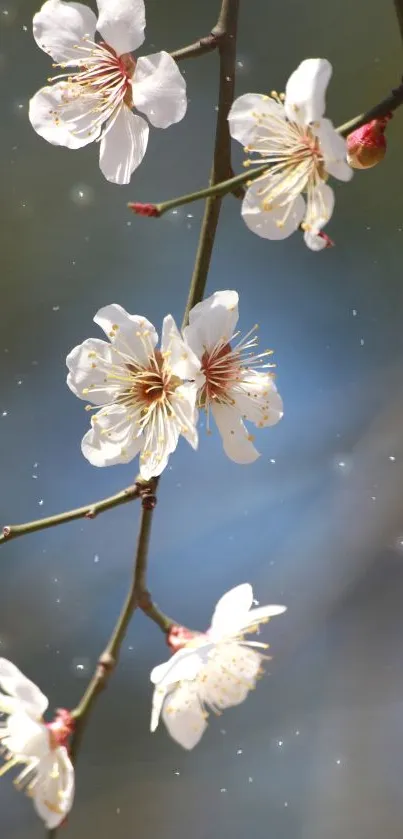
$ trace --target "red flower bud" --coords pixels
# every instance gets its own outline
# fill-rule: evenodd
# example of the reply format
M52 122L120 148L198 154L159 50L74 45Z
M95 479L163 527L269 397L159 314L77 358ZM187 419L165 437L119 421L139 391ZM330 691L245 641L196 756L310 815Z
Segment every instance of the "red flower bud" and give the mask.
M386 153L387 141L384 133L388 122L393 116L391 113L384 117L375 119L349 134L347 138L347 159L350 166L357 169L364 169L373 167L383 159Z
M160 213L156 205L149 203L144 204L137 202L127 204L129 208L136 214L148 217L159 217Z

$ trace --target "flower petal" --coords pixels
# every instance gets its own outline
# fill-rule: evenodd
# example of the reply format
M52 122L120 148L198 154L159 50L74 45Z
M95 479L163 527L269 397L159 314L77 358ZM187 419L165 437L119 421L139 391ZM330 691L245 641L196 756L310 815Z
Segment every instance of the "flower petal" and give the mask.
M251 442L252 438L248 433L236 409L231 406L222 404L214 403L211 408L214 418L223 441L224 450L230 459L239 464L245 464L254 462L260 455Z
M217 603L214 611L208 636L217 641L220 637L230 636L238 633L239 629L246 617L253 603L253 592L251 584L245 583L233 588L221 597Z
M129 416L126 420L124 416L128 409L114 406L108 418L111 425L114 419L116 425L120 423L119 428L108 434L105 424L105 418L101 416L101 420L93 418L93 425L83 438L81 444L81 449L84 456L92 465L99 467L107 466L130 462L139 452L143 444L142 435L136 436L138 428L134 420L130 421Z
M176 421L179 427L180 432L195 450L198 446L198 434L197 429L198 413L196 407L196 400L199 387L197 383L188 382L176 388L175 392L171 398L171 404L176 416Z
M180 121L184 117L187 108L186 83L174 59L166 52L162 51L148 56L142 56L137 61L132 83L132 93L134 105L137 109L146 114L150 122L157 128L165 128Z
M288 80L285 93L285 113L289 120L305 125L315 121L322 117L325 110L325 98L326 90L332 74L332 65L325 59L305 59L292 74Z
M200 740L207 726L205 715L197 694L197 686L190 682L185 682L180 685L167 696L164 702L162 713L163 720L171 737L185 749L190 750L194 748Z
M96 16L88 6L74 2L63 2L63 0L47 0L33 19L33 35L38 46L51 56L53 60L59 63L78 64L84 54L76 48L83 44L83 38L89 38L92 42L95 36L96 24Z
M7 737L2 739L2 744L13 754L23 756L24 758L41 760L49 753L50 747L49 731L44 724L33 718L29 710L26 712L21 710L9 717L6 731Z
M268 139L271 134L276 134L286 126L284 106L273 99L262 94L248 93L237 98L231 107L228 118L230 134L236 140L244 145L253 144L259 139Z
M33 799L35 809L49 830L57 828L64 820L70 811L73 803L75 786L74 769L65 747L59 747L51 752L39 765L37 771L37 781L34 788Z
M307 204L307 210L303 225L304 230L316 234L325 226L330 219L334 208L334 193L331 187L321 181L317 186L308 193Z
M241 623L239 628L244 632L249 627L255 626L260 622L284 613L287 609L287 607L280 605L268 605L266 606L260 607L250 610Z
M167 661L157 666L151 671L150 678L151 682L161 687L169 687L183 680L191 680L195 678L202 667L204 666L205 660L212 647L212 645L206 635L200 635L200 644L197 650L190 646L179 650Z
M0 658L0 687L7 693L19 700L24 705L26 710L31 709L40 718L48 707L48 700L36 685L22 674L20 670L11 662L4 658Z
M350 181L353 175L353 170L346 161L347 149L346 142L344 138L340 136L329 119L320 119L312 127L312 132L318 137L322 153L324 158L325 168L328 173L342 181Z
M255 686L261 665L262 657L259 653L241 644L234 642L219 645L214 651L199 683L199 698L203 703L211 706L213 710L221 710L238 705L246 699L248 694Z
M99 15L97 28L107 43L120 55L136 50L144 42L144 31L146 23L145 16L145 9L143 0L97 0Z
M178 443L180 432L180 425L173 416L168 416L164 407L156 405L150 418L144 428L143 445L140 457L140 472L141 476L144 480L148 480L161 474L167 466L170 454L176 449Z
M97 138L100 133L100 126L94 123L94 108L96 101L95 97L88 97L73 96L63 81L41 89L31 98L29 105L29 119L36 133L52 144L77 149L85 146Z
M137 315L130 315L120 304L110 304L100 309L94 317L94 322L101 327L115 349L116 353L120 354L122 366L127 362L136 363L140 366L144 367L148 366L150 356L153 356L153 352L158 340L157 332L151 322L144 317Z
M123 102L117 115L113 114L108 122L100 144L100 168L106 179L110 182L118 184L129 184L133 171L140 165L145 154L148 142L149 127L143 118L132 113Z
M238 303L239 297L237 291L219 291L194 306L189 315L189 324L184 330L184 336L186 341L200 359L206 349L210 350L214 348L218 342L228 343L234 335L239 316L238 309Z
M256 182L249 187L243 200L241 212L244 220L250 230L261 237L273 240L281 240L287 238L299 227L305 212L305 201L300 195L285 205L274 200L269 209L263 209L263 201L261 193L261 186Z
M167 315L163 321L161 340L161 350L163 354L168 353L168 365L172 370L173 374L184 380L194 380L201 376L200 385L203 383L204 377L200 372L200 362L198 358L195 354L182 338L173 318L171 315Z
M110 401L116 395L117 387L107 376L111 372L110 365L121 363L121 358L114 350L114 346L100 339L88 339L71 350L66 359L66 363L70 372L67 377L67 384L74 394L85 401L101 405Z
M318 252L328 247L328 241L325 236L320 236L319 234L308 231L304 232L304 240L307 246L313 251Z
M276 424L283 417L283 403L272 378L269 374L261 373L246 369L242 374L241 379L232 390L231 394L236 406L243 418L252 422L258 427L267 427Z

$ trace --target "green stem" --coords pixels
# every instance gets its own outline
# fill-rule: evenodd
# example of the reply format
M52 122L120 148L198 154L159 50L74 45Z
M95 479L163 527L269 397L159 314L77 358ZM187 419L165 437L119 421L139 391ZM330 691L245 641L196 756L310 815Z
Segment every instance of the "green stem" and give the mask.
M133 500L139 497L141 486L138 482L114 495L96 502L75 509L37 520L15 525L8 525L3 528L3 532L0 536L0 544L11 540L23 535L37 531L53 527L60 524L83 518L93 519L99 514Z
M183 205L212 196L222 196L230 192L233 192L236 188L257 178L268 170L269 166L266 164L241 173L233 177L210 186L199 191L182 196L155 205L158 213L158 217L162 215L170 210Z

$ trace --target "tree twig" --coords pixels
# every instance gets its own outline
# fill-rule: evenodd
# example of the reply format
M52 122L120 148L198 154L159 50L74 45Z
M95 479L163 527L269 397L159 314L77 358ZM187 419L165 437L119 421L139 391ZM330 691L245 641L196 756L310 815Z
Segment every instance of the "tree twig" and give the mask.
M93 519L99 514L138 498L141 493L142 486L146 486L140 482L137 482L118 493L109 497L85 506L51 516L21 524L4 526L2 534L0 536L0 544L11 540L26 534L56 526L60 524L83 518Z
M200 39L192 44L177 50L171 53L171 57L178 63L183 60L200 56L207 53L215 50L218 46L219 37L212 32L207 36Z

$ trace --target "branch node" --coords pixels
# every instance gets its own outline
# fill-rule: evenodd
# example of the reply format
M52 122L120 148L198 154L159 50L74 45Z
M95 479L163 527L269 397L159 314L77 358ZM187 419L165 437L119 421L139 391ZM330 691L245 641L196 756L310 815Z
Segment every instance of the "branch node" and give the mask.
M10 537L11 535L11 526L4 526L2 530L4 538L6 539Z

